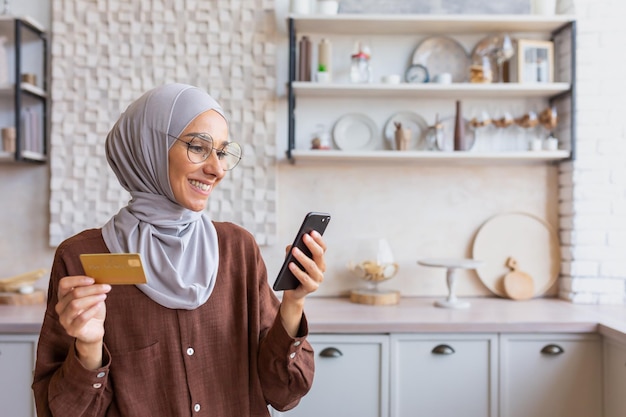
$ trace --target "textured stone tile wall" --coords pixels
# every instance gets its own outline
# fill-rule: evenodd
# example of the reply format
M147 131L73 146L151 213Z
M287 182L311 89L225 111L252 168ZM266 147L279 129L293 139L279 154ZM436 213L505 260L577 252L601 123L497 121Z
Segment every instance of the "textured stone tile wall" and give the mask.
M185 82L206 89L223 105L231 123L231 138L243 144L244 159L214 191L207 210L214 219L236 222L254 233L260 244L272 244L276 233L276 194L275 149L276 116L275 79L274 2L270 0L225 1L162 0L52 0L52 89L50 233L50 244L54 246L73 234L86 228L101 226L130 199L108 167L104 154L104 140L110 128L129 103L148 89L167 82Z

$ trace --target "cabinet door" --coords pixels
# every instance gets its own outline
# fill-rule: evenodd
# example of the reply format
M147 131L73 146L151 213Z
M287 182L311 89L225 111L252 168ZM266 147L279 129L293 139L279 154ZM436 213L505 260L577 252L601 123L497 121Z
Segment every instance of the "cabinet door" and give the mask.
M344 416L375 417L386 417L388 406L387 394L388 380L388 336L348 335L310 335L309 340L315 351L315 374L313 386L308 394L303 398L298 406L288 412L273 414L291 417Z
M626 417L626 345L618 343L612 340L606 339L604 345L604 376L605 380L604 389L605 411L605 417Z
M502 335L500 348L501 354L500 379L501 383L500 396L500 417L589 417L602 415L602 340L596 335L582 335L560 334L553 335L519 334L517 335Z
M391 342L391 415L395 417L416 417L420 416L455 417L459 416L472 417L495 417L497 400L497 374L496 370L497 358L497 335L473 334L458 335L452 334L431 334L429 335L393 335Z
M0 404L2 404L2 415L26 417L35 415L33 397L31 387L33 375L37 336L31 335L0 335L0 388Z

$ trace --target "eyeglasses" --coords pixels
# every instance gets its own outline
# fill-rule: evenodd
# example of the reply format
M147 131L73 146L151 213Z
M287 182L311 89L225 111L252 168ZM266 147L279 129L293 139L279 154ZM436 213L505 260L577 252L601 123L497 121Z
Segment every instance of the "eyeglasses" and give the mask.
M210 155L214 149L218 159L222 168L227 171L235 168L241 159L242 155L242 151L240 145L235 142L230 142L226 143L220 148L213 147L213 140L209 134L189 134L193 137L188 141L183 140L175 136L167 134L171 137L187 145L187 155L190 162L197 164L204 162Z

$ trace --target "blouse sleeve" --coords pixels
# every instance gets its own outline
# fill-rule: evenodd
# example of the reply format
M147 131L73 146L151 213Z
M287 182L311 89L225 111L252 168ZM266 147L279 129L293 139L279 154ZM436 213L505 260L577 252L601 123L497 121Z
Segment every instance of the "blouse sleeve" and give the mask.
M261 336L258 359L258 369L263 392L267 402L276 410L285 411L295 407L303 396L308 392L312 384L314 373L314 354L312 348L306 339L308 332L308 325L305 315L303 314L297 336L293 339L283 327L279 312L279 302L268 284L266 275L264 273L260 283Z
M78 359L74 347L74 338L70 337L60 323L56 311L58 281L63 277L68 275L67 266L62 256L63 250L59 246L53 263L48 291L48 298L46 310L39 338L33 384L32 384L38 417L62 416L85 417L94 417L105 416L112 397L111 391L107 388L110 360L109 353L105 346L103 354L103 367L94 371L84 368Z

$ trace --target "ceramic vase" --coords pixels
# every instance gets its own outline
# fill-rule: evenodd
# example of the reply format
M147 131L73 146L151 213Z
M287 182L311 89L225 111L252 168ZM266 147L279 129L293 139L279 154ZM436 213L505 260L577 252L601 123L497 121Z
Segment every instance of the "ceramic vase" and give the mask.
M537 15L555 15L556 11L557 0L531 0L531 13Z

